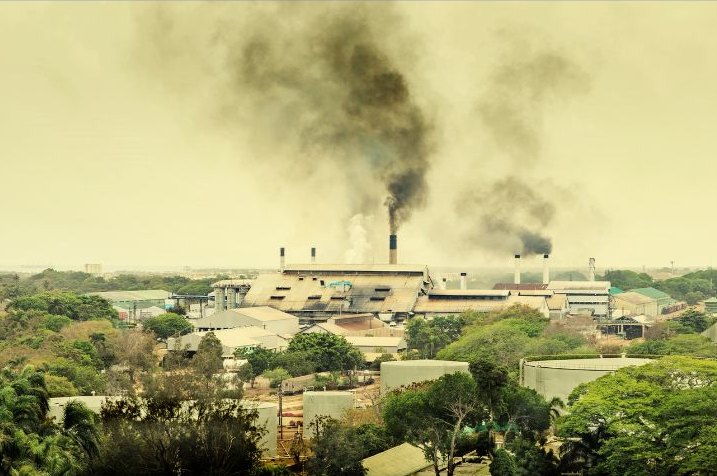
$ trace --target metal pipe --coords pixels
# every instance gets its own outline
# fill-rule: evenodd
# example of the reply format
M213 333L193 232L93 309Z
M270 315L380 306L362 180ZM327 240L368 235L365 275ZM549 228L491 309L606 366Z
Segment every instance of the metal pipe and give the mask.
M544 254L543 257L544 258L543 265L543 284L549 284L550 279L549 260L549 254Z
M317 248L313 247L311 249L311 262L313 265L316 261L316 249Z
M285 267L285 249L284 247L280 247L280 262L279 271L283 271Z
M588 280L591 281L595 281L595 258L590 258L589 261L589 273Z
M521 255L519 254L515 254L514 257L515 264L514 275L514 284L520 284L521 280L521 276L520 265Z

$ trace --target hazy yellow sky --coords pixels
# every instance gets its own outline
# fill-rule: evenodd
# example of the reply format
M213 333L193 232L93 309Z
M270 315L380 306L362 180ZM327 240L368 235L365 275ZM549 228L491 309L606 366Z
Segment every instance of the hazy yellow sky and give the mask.
M400 261L438 265L508 265L510 257L456 244L461 221L452 204L473 178L499 177L507 170L553 195L558 215L548 230L554 241L554 262L564 265L583 264L593 255L602 266L677 265L713 265L717 168L717 34L717 3L707 2L548 2L544 3L434 2L401 2L393 5L411 47L403 53L413 65L409 78L419 102L435 124L435 151L429 176L430 200L399 232ZM244 131L221 127L203 105L208 86L204 74L182 71L170 82L145 52L155 46L141 26L160 9L179 20L179 48L166 54L182 57L186 50L200 49L191 36L211 33L203 30L215 16L228 25L241 20L253 5L241 2L220 5L194 4L1 2L0 17L0 264L45 263L63 266L94 262L110 265L274 266L278 246L286 246L289 261L307 261L309 246L319 247L319 260L344 261L349 213L344 206L357 182L341 180L324 168L301 178L279 171L263 155L283 156L282 144L250 148ZM484 137L475 106L496 63L520 49L557 50L569 56L590 77L586 89L564 101L554 98L540 124L542 151L539 162L530 167L508 167ZM386 260L386 222L379 209L368 232L374 261Z

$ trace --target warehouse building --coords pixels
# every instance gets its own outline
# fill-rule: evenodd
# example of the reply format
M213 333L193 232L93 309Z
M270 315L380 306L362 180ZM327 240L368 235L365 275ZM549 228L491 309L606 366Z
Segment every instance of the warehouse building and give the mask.
M223 357L228 358L232 358L236 349L254 349L260 346L273 351L280 351L286 349L288 345L288 340L281 336L266 330L257 327L249 326L213 331L213 334L218 338L222 345L223 349ZM195 332L176 338L169 338L167 341L167 348L170 352L176 350L190 352L196 352L202 338L209 332Z
M588 314L597 317L608 317L610 309L610 298L609 293L610 285L610 281L551 281L546 288L553 291L556 294L560 294L566 296L568 313L573 314Z
M658 315L658 305L657 301L643 294L631 291L613 295L614 309L622 315L638 315L643 314L649 316L654 316Z
M515 304L521 304L535 309L546 317L549 317L549 310L545 296L527 296L511 295L511 291L507 290L431 290L428 294L417 298L414 310L414 314L427 318L431 318L436 316L457 315L467 311L480 312L486 312L501 311Z
M304 321L321 320L339 314L355 314L370 313L376 316L404 319L412 312L419 296L427 294L433 285L426 266L387 264L380 265L316 264L301 265L286 265L281 272L261 275L253 282L240 307L268 306L297 316Z
M220 311L203 318L191 321L196 331L210 331L248 326L258 327L276 334L283 335L294 335L299 332L299 325L298 318L292 315L267 306L261 306L250 308L237 308Z
M86 294L100 297L108 301L117 309L120 316L126 316L127 320L138 320L144 317L152 317L157 314L156 310L149 308L157 308L163 312L173 307L174 303L169 299L172 294L166 290L153 290L121 291L94 292ZM141 314L144 309L145 311L144 315ZM119 309L126 311L123 313Z

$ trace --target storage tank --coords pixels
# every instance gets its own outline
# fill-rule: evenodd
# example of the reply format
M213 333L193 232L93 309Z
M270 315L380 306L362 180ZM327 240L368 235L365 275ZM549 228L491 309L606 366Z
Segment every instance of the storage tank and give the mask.
M566 402L569 395L579 384L593 381L602 376L610 374L623 367L643 365L649 363L652 359L619 357L620 358L600 358L578 359L521 361L521 384L535 390L547 400L557 397Z
M327 416L336 419L341 419L347 410L354 408L355 395L351 392L341 391L308 391L303 393L303 426L305 436L312 437L314 433L314 429L312 424L317 416Z
M407 386L418 382L435 380L444 375L459 372L469 373L469 364L465 362L437 360L410 360L404 361L381 362L381 393L385 393L389 391L403 386Z
M277 439L278 417L278 403L262 402L246 400L242 400L241 403L243 408L250 409L254 409L258 411L257 425L265 427L267 431L260 440L259 445L264 456L276 456L277 452Z
M244 409L256 409L258 413L257 426L265 427L267 431L260 441L260 446L265 456L275 456L277 451L278 404L274 403L260 402L256 401L242 400L241 404ZM107 400L117 400L121 397L107 396L78 396L76 397L61 397L49 399L49 417L54 418L56 423L61 423L64 415L64 409L69 401L77 400L85 404L89 410L99 414L103 403Z

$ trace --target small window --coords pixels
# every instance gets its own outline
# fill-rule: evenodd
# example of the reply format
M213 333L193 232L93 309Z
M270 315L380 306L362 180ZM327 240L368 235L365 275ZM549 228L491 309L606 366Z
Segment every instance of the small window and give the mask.
M319 300L321 299L321 295L311 295L306 299L313 300Z
M375 292L388 292L392 289L389 287L376 287L375 290Z
M373 296L369 298L371 299L369 300L374 301L383 301L387 298L384 296Z
M285 298L287 296L279 295L271 295L270 298L272 300L281 300Z
M278 291L287 291L291 289L291 287L285 286L277 286L276 289Z
M330 300L343 300L346 298L343 296L331 296Z

